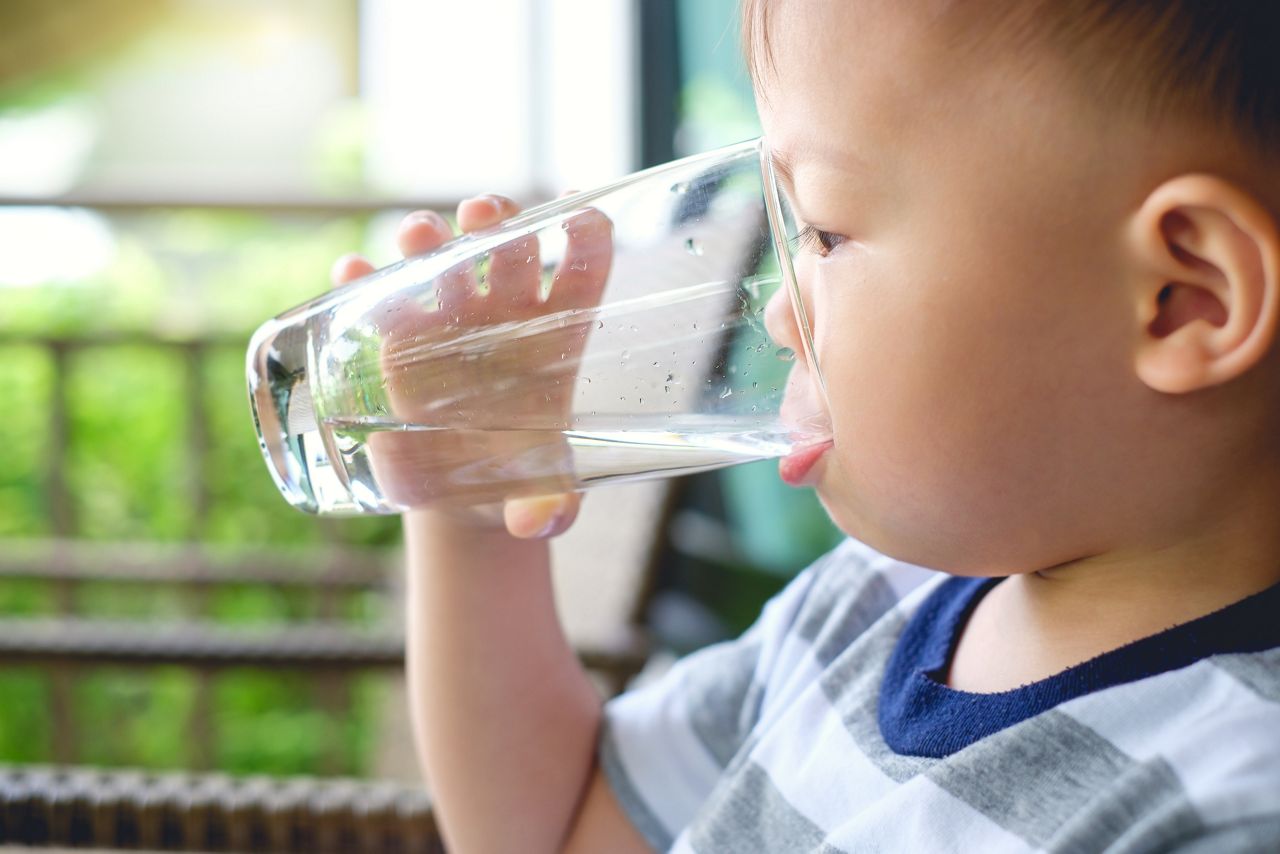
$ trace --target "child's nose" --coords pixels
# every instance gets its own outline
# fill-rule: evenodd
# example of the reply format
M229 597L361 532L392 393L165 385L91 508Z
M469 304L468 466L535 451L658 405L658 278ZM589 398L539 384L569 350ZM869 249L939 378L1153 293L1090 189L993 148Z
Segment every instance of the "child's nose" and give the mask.
M789 295L785 285L777 290L767 302L764 315L765 328L770 338L780 346L791 348L799 357L803 350L800 333Z

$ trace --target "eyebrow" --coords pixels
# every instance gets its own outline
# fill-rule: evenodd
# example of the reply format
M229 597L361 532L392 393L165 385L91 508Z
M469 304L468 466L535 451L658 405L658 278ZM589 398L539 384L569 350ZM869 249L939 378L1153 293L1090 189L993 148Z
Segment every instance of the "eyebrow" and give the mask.
M783 153L774 149L770 149L769 156L774 170L784 184L789 187L794 187L794 171L791 163L787 156Z
M815 159L822 164L848 174L866 175L873 171L866 160L850 151L841 151L825 149L821 158L812 158L806 146L806 150L801 152L800 161L807 165ZM790 153L770 147L769 156L774 170L781 182L790 187L795 188L795 163Z

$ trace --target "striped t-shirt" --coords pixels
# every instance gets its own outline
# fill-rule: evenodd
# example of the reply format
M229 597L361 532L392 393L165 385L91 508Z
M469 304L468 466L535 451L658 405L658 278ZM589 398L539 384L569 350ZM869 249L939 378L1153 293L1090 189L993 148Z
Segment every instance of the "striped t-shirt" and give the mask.
M682 852L864 851L925 852L1117 851L1280 852L1280 586L1047 679L1003 694L972 694L949 689L937 678L966 615L992 582L952 578L894 561L850 539L806 570L767 605L755 626L737 640L704 649L680 661L660 681L609 702L600 743L601 765L621 806L655 849Z

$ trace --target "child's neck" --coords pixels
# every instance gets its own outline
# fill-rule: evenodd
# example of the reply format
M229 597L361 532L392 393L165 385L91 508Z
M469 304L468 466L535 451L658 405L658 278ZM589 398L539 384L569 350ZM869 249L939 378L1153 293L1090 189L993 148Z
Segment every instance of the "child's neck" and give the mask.
M1241 509L1194 537L1155 549L1094 555L1040 571L1012 576L992 589L975 608L961 634L946 680L955 689L984 693L1008 690L1046 678L1111 650L1220 609L1280 582L1280 532L1275 517L1275 502L1257 502L1250 511Z

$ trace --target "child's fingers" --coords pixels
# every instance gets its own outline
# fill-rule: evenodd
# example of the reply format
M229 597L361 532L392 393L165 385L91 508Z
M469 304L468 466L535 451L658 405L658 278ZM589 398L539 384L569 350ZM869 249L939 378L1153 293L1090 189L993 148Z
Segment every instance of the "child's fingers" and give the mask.
M336 287L347 283L370 273L374 271L374 266L360 255L355 253L349 253L337 259L331 268L330 275L331 283Z
M540 249L536 236L531 235L515 240L491 251L488 273L488 283L492 292L503 304L525 309L540 302L539 290L541 281ZM467 232L483 229L497 224L521 212L519 205L507 197L489 194L464 201L458 208L459 226Z
M496 248L491 252L488 279L492 296L496 296L503 305L519 308L527 308L537 305L540 301L541 270L540 247L536 236L529 235Z
M418 210L406 215L401 222L396 237L399 250L406 259L430 252L454 237L454 230L445 218L434 211ZM461 311L474 294L474 278L472 274L472 265L468 262L459 265L441 274L436 283L441 307L451 312Z
M438 247L453 237L453 229L443 217L434 211L426 210L419 210L406 215L400 224L397 234L397 244L402 255L406 258L424 254Z
M458 205L457 218L460 229L465 233L483 229L494 225L519 213L520 209L519 205L509 198L492 193L465 200Z
M508 530L513 536L524 539L543 538L559 535L567 530L575 520L581 504L581 495L572 492L561 494L507 500L504 506L504 521Z
M607 280L612 260L612 221L603 213L594 209L588 209L566 221L565 228L569 236L565 254L553 278L551 291L547 301L549 309L560 310L598 305Z

